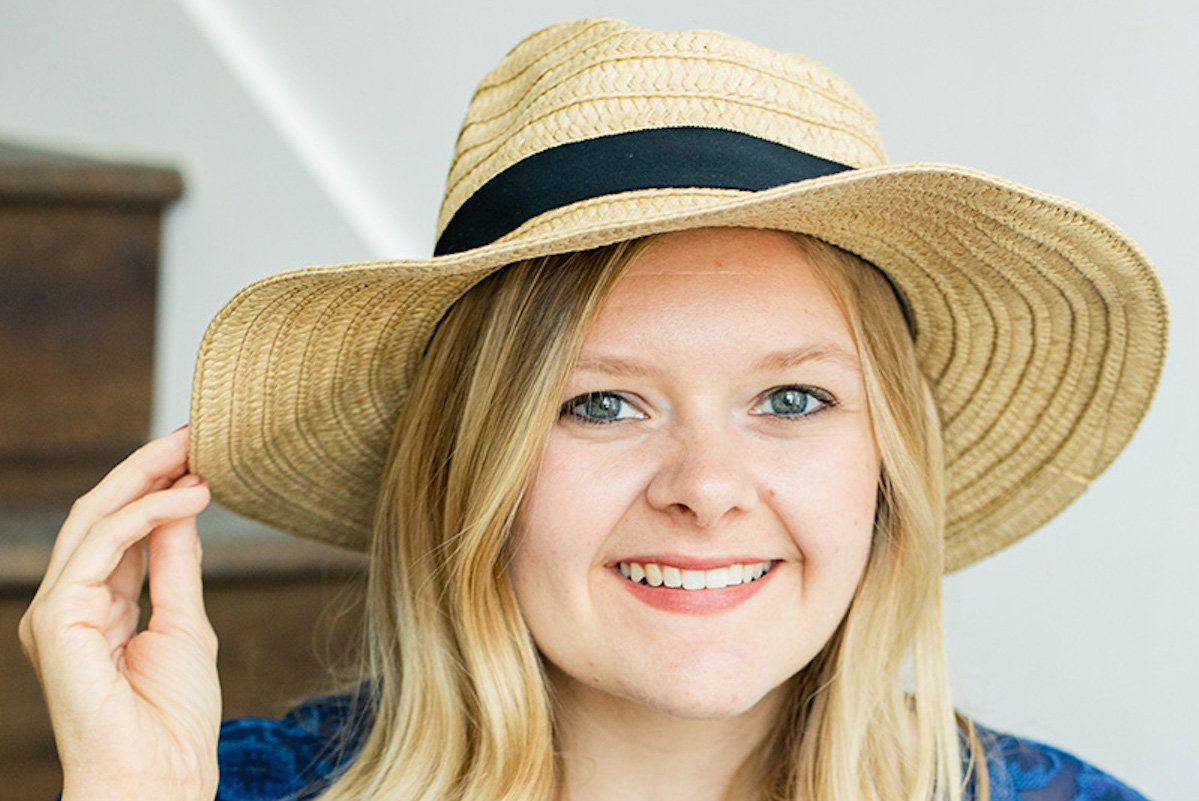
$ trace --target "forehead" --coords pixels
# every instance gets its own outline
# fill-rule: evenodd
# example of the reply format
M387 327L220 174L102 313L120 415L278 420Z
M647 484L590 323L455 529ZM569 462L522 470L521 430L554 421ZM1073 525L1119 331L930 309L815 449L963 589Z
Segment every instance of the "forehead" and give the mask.
M821 339L853 352L853 339L840 304L825 284L794 237L784 232L754 229L723 228L677 232L658 236L635 258L606 301L583 349L612 340L660 341L697 336L733 341L777 339L779 345L806 344L806 340Z

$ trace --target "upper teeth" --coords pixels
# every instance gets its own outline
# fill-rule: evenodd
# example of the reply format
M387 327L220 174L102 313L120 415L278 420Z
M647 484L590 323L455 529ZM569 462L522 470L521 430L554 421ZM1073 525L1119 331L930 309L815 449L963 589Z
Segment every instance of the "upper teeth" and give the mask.
M719 589L756 580L769 570L773 563L771 560L753 563L735 564L708 570L690 570L662 564L652 563L619 562L619 570L624 577L633 581L655 587L663 586L688 590Z

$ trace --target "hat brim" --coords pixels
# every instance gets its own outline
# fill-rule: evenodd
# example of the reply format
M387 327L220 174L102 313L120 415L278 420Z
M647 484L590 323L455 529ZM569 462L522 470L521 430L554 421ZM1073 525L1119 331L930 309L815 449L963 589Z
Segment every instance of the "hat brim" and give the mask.
M948 498L946 567L954 571L1034 531L1077 497L1128 442L1155 392L1165 354L1167 307L1157 274L1137 245L1113 224L1082 206L979 172L951 165L907 164L854 170L759 192L701 189L645 190L597 198L542 215L494 244L447 256L303 269L271 276L242 289L213 319L200 346L193 386L190 465L211 484L215 501L241 514L293 534L362 550L368 545L375 501L393 428L431 334L448 307L478 280L512 262L541 255L588 249L649 234L711 226L769 228L806 233L857 254L884 270L909 303L919 361L936 386L945 431Z

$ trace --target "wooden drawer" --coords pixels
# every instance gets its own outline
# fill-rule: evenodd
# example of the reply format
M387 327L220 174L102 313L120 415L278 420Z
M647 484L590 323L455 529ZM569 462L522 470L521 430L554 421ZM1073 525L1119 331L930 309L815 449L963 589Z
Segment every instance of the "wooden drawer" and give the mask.
M75 498L104 471L147 438L150 420L160 224L163 208L182 193L182 177L174 170L92 160L0 144L0 509L37 509Z

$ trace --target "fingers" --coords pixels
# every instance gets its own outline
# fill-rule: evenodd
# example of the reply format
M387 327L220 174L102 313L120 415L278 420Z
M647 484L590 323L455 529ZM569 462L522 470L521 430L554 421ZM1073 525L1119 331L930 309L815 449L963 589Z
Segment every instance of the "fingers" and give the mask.
M127 550L158 528L185 519L193 519L208 504L210 496L207 484L189 483L186 485L153 492L123 507L93 524L86 536L77 546L61 569L55 583L97 586L108 582Z
M110 798L103 788L129 785L130 776L157 777L172 788L193 780L197 764L216 777L216 734L220 711L220 693L216 670L216 638L204 612L195 518L211 500L208 486L186 471L187 433L180 431L144 446L111 471L93 490L76 502L59 535L47 575L20 623L20 641L42 684L63 766L64 786L79 783ZM148 630L138 633L139 596L148 567L153 610ZM184 777L177 766L188 766Z
M102 685L109 686L117 677L125 647L136 632L143 559L140 542L158 529L190 528L194 538L194 518L209 501L208 487L192 476L170 488L148 494L95 523L53 580L44 583L20 622L20 641L49 697L67 701L65 708L85 704L87 693ZM177 630L188 629L190 639L215 656L215 641L201 607L192 602L186 617L175 613L173 624ZM200 579L167 563L164 575L151 580L164 587L180 580L187 587Z
M205 612L201 572L202 552L193 516L158 526L150 535L148 543L148 555L150 574L150 593L152 614L148 627L151 631L164 632L183 628L189 636L197 637L215 653L216 640ZM190 477L186 477L176 484L187 483Z
M44 583L53 583L72 554L86 536L88 531L96 522L149 493L162 490L186 473L188 430L184 427L171 434L148 443L136 451L111 471L91 490L77 500L63 525L55 544Z
M189 428L183 427L168 435L152 441L144 445L110 471L96 486L77 501L75 507L87 517L97 518L109 514L148 492L166 487L186 472Z
M111 604L103 631L111 653L115 653L136 633L140 616L140 597L146 569L146 555L144 546L139 544L128 549L123 555L108 582Z
M158 491L143 497L95 523L60 568L57 576L47 576L21 621L19 632L23 648L38 668L37 643L51 641L61 632L82 626L103 634L110 652L119 647L120 632L109 631L112 625L131 634L129 615L136 615L137 598L140 594L142 569L141 555L128 555L131 549L158 527L185 519L192 519L207 505L210 496L206 485L193 478L181 486Z

